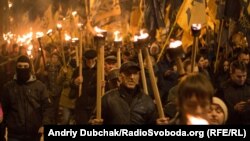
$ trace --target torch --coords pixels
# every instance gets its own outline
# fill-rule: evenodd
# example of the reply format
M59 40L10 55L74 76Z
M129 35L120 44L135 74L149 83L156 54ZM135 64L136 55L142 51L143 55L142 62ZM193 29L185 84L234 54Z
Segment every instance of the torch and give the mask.
M62 25L58 23L57 26L57 28L59 35L60 44L62 56L63 64L64 68L66 66L65 53L64 54L63 43L61 33L62 29Z
M191 29L193 37L194 37L192 49L191 62L191 72L194 72L195 64L196 57L198 46L198 39L201 32L201 24L192 24Z
M34 62L32 54L33 46L34 45L30 44L27 49L27 54L31 61L31 63L32 73L35 74L34 64L33 60Z
M168 53L170 58L174 58L176 60L177 68L178 71L180 75L186 74L185 73L185 72L181 58L181 56L185 55L184 54L184 51L182 47L182 42L178 40L170 42L169 47L168 49L167 47L167 51Z
M140 45L138 40L139 36L134 36L133 43L134 47L138 49L138 58L141 71L141 76L142 80L143 88L144 93L148 95L147 81L145 76L145 72L143 60L142 53L142 47L144 47Z
M83 66L82 61L82 49L83 51L82 42L82 29L83 25L82 24L78 24L78 28L80 33L80 44L79 55L79 59L78 57L79 61L79 76L82 77L82 64ZM82 93L82 82L79 86L79 94L78 92L79 96L80 97Z
M52 37L53 31L52 29L49 29L46 34L48 34L46 35L50 38L52 43L54 42Z
M43 52L43 48L41 43L41 39L43 36L44 35L43 32L38 32L36 33L36 37L38 40L39 44L42 57L42 62L43 60L44 69L46 66L45 62L46 64L45 60L45 57Z
M79 39L77 38L72 38L72 40L71 40L74 47L75 47L76 54L75 58L76 56L75 60L76 59L77 68L79 65L79 51L77 46L79 42Z
M151 58L149 54L148 48L145 48L145 55L149 71L150 78L153 91L155 100L156 102L156 104L159 115L160 118L164 118L165 117L161 101L159 92L154 73L152 62ZM141 44L141 46L145 46L146 43L149 35L148 33L143 33L141 30L141 35L139 37L139 44Z
M100 29L97 27L95 27L96 35L94 37L94 41L96 45L97 49L97 103L96 101L97 116L96 114L97 119L101 119L101 98L104 93L105 90L103 85L104 79L104 48L105 40L107 35L107 31Z
M186 115L187 121L187 125L208 125L209 124L208 121L203 118L198 116L194 116L190 114L188 114Z
M115 39L114 40L114 45L117 49L117 63L119 69L121 66L121 53L122 39L123 38L119 37L120 32L119 31L115 31L114 34Z

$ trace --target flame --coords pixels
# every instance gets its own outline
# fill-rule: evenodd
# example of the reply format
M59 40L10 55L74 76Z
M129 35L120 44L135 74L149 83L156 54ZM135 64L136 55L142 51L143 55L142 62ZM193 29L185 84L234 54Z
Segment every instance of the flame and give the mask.
M208 121L200 117L189 115L191 114L187 114L187 118L188 120L187 124L190 125L208 125L209 124Z
M148 38L149 34L148 33L144 33L144 31L142 29L140 32L140 37L139 35L138 39L144 39Z
M77 25L79 29L82 29L83 25L82 23L78 23Z
M52 29L49 29L46 34L49 36L51 36L53 31Z
M20 44L22 46L24 44L28 45L29 44L31 43L33 35L33 32L29 32L29 33L22 35L23 36L18 35L17 40L16 42Z
M79 39L75 37L73 38L72 39L72 43L74 43L78 41Z
M77 15L77 11L73 11L72 14L72 16L76 16Z
M5 34L3 34L3 38L6 42L7 40L7 42L9 45L14 38L14 34L10 32L9 32Z
M95 26L94 29L96 33L96 36L103 37L105 36L101 33L104 33L108 31L98 28L100 27Z
M27 55L30 57L32 57L32 53L33 45L31 43L27 48Z
M120 32L119 31L115 31L114 34L115 39L114 40L115 42L119 42L122 41L122 37L120 37Z
M45 35L44 34L43 32L36 32L36 38L41 38Z
M181 46L182 44L183 43L179 40L175 40L177 41L170 42L169 47L172 48L177 48Z
M139 36L135 35L133 39L134 42L137 42L139 38Z
M13 7L13 3L9 1L8 2L8 7L11 8Z
M71 40L71 36L67 34L64 34L65 40L66 41L67 41Z
M57 29L62 29L62 24L61 23L57 23Z
M192 29L195 30L200 30L201 28L201 24L194 23L193 25L192 23Z

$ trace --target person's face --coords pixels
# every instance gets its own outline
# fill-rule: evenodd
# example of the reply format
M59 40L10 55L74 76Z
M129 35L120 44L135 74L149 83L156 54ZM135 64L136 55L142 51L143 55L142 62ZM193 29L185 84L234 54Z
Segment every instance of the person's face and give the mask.
M198 117L203 119L207 119L207 112L209 111L210 105L210 100L205 98L206 99L201 99L199 100L194 94L192 97L188 98L184 101L183 102L181 106L181 110L184 115L184 116L191 115L195 117Z
M229 67L229 62L227 61L225 61L223 65L224 71L228 71Z
M51 63L54 64L58 63L59 59L57 55L52 55L51 59Z
M106 62L105 65L105 72L108 73L112 70L116 68L117 68L117 63L111 62Z
M134 89L136 86L137 85L139 84L139 77L140 79L139 71L136 69L132 69L128 70L126 72L122 72L121 75L121 83L125 86L130 89Z
M209 124L214 125L220 125L224 124L225 115L222 109L219 105L216 104L212 104L208 113L208 118Z
M204 57L201 57L198 62L198 66L202 68L205 68L206 61L205 61Z
M240 54L239 58L237 59L240 61L244 62L245 64L249 64L249 54Z
M86 59L86 64L89 68L93 68L96 62L96 60L94 59Z
M234 73L231 73L231 77L232 81L238 85L244 85L245 82L247 77L247 72L246 71L244 72L238 69L237 70L236 68Z

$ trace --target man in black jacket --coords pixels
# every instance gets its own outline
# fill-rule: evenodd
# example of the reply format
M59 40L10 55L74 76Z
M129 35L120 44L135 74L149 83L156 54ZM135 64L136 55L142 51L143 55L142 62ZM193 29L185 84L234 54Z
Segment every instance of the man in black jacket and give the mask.
M27 56L20 56L17 61L16 66L16 73L13 80L7 82L4 86L2 95L1 99L4 116L3 121L8 129L8 141L39 141L42 133L43 135L43 125L52 124L53 117L51 117L52 113L53 113L50 100L49 101L49 96L45 84L38 80L36 80L35 76L31 74L31 62Z
M91 125L92 124L133 124L131 125L138 124L156 124L157 114L156 107L151 97L147 95L142 92L139 85L140 75L140 69L138 65L134 62L130 62L123 63L120 69L120 80L121 84L118 89L114 89L105 94L102 98L102 119L94 119L90 120Z

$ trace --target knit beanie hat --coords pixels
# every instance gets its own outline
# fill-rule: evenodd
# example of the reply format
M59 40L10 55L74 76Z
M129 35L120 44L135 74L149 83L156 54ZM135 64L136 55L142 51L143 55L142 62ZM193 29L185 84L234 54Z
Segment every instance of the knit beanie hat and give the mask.
M213 97L213 101L212 104L215 104L220 106L223 111L225 116L224 123L227 121L228 117L228 109L226 105L221 99L217 97Z

